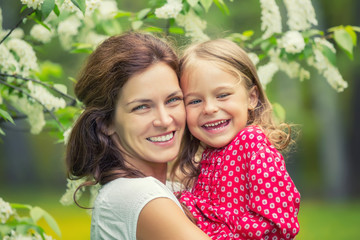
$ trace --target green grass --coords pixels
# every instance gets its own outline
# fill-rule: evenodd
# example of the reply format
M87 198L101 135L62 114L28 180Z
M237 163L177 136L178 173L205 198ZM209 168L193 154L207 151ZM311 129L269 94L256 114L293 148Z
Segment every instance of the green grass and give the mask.
M301 231L295 240L360 240L360 200L334 203L302 199L299 217ZM58 202L63 192L53 192L49 191L43 192L24 192L4 191L1 188L1 197L6 201L28 204L41 207L52 215L58 223L62 234L61 238L57 236L47 225L43 220L38 223L45 229L45 231L57 239L68 240L74 239L79 240L90 239L90 224L91 218L87 211L74 205L70 206L63 206Z
M47 234L52 236L56 239L69 240L90 240L90 227L91 217L86 210L80 208L75 205L67 206L63 206L59 201L64 192L54 191L30 191L30 189L24 190L17 190L15 193L14 190L5 190L1 187L1 192L0 197L2 197L4 201L15 203L28 204L32 206L39 206L54 217L60 228L62 236L60 237L56 235L43 219L37 223L44 229Z
M302 200L301 204L299 217L300 227L300 232L296 239L297 240L360 240L360 200L334 203L317 201Z

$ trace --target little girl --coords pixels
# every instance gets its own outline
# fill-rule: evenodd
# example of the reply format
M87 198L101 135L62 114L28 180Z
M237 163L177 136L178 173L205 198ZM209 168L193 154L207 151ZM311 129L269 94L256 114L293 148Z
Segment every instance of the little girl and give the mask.
M187 117L187 126L191 133L186 133L182 151L179 158L174 166L173 175L180 169L185 176L181 183L188 189L181 192L180 201L186 205L194 217L198 226L213 239L294 239L300 229L297 217L299 211L300 195L286 169L283 157L278 150L284 150L291 142L289 125L285 124L276 125L272 116L271 106L262 88L253 64L245 52L233 42L222 39L218 39L194 45L186 50L181 62L181 85L184 95ZM196 160L195 155L200 148L205 148L202 154L200 162Z

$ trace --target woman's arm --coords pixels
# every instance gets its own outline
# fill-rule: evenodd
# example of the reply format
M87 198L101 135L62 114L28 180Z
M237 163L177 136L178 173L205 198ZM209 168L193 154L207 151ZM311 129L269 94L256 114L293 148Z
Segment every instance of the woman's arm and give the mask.
M145 205L140 214L137 225L137 240L166 240L170 239L175 240L211 240L208 236L194 224L190 221L184 213L175 202L167 198L156 198Z

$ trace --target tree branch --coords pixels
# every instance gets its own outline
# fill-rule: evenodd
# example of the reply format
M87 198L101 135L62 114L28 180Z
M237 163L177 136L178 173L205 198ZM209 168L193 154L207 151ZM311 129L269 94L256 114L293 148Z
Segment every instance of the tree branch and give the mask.
M7 38L8 38L13 31L23 22L24 18L28 17L29 16L36 11L34 10L31 11L20 19L16 25L10 30L0 42L0 46L6 39Z
M65 129L62 125L59 120L50 109L47 108L44 104L34 97L32 96L28 93L22 89L18 87L12 85L2 80L0 80L0 83L11 88L20 92L31 98L40 104L44 109L44 110L48 112L51 116L57 123L60 126L62 130L66 130Z
M71 100L71 102L67 105L74 106L76 103L76 99L69 95L62 92L50 85L38 80L34 79L26 78L19 75L14 74L14 75L3 73L0 72L0 76L9 77L11 77L24 80L27 81L31 81L39 84L51 89L56 92L65 97Z

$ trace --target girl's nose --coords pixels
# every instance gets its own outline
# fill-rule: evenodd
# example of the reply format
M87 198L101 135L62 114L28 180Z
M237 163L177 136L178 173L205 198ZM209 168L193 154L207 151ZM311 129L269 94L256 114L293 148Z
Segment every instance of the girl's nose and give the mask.
M204 105L203 112L205 114L211 114L216 113L219 109L217 105L212 101L206 101Z

